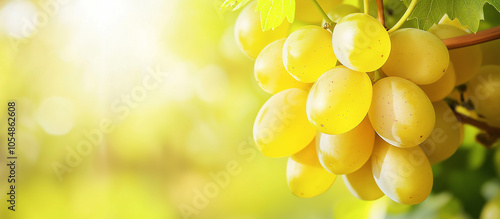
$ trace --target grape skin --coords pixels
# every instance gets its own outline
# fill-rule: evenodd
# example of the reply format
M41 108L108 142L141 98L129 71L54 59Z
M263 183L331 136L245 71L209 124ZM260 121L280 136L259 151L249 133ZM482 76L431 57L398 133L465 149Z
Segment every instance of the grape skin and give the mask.
M373 176L372 167L372 163L369 159L362 167L354 172L349 174L343 175L343 180L346 186L351 193L356 197L362 200L375 200L385 195L380 189L376 183Z
M425 154L420 147L404 148L395 147L389 144L382 139L377 137L375 141L373 154L371 159L373 175L377 184L384 194L393 200L399 203L408 205L417 204L425 200L432 190L433 180L432 168Z
M342 134L356 127L365 117L370 107L372 96L372 87L370 79L366 73L353 71L342 66L339 66L324 73L313 86L309 93L306 108L308 119L316 128L320 132L328 134Z
M294 195L304 198L308 198L316 196L323 193L332 185L336 178L336 175L325 170L321 165L316 154L315 140L313 140L306 148L295 154L289 157L286 169L286 177L288 186Z
M433 83L426 85L420 85L420 87L427 95L432 102L440 101L450 94L453 90L455 86L456 82L456 80L454 68L452 62L450 62L448 68L443 76L437 81Z
M454 64L456 77L456 85L464 84L478 74L481 66L482 60L482 54L481 50L480 45L475 45L462 48L454 49L449 51L450 59ZM438 24L430 28L429 32L435 35L441 39L446 39L460 36L468 34L468 32L455 26L450 25L446 24Z
M334 27L332 41L333 49L339 61L345 66L353 70L363 72L375 71L381 67L387 60L391 51L391 45L389 35L383 26L374 18L363 13L352 13L342 18Z
M329 28L330 31L333 31L334 26L340 21L340 19L350 14L359 12L359 9L354 6L347 4L339 4L334 7L329 11L328 11L327 15L330 19L333 22ZM322 23L322 27L325 27L327 21L323 20Z
M336 174L349 174L361 168L366 161L370 158L372 151L375 137L375 133L367 116L357 127L345 133L338 135L330 135L322 133L318 133L316 138L317 142L316 142L318 157L324 168L330 172Z
M315 136L316 131L312 125L308 122L305 110L305 106L307 97L307 91L296 88L292 88L280 92L272 96L261 108L256 118L253 129L253 136L257 146L264 155L270 157L282 157L289 156L298 152L308 145Z
M461 143L462 136L460 124L453 112L446 102L442 100L438 102L433 103L434 108L436 117L436 121L434 129L432 133L423 143L419 145L428 157L430 163L433 164L440 162L448 158L454 154L457 150Z
M311 84L301 83L293 78L286 70L283 64L282 59L282 54L283 46L285 42L285 38L278 40L271 43L263 49L257 58L255 62L254 73L256 79L260 87L265 91L271 94L274 94L286 89L293 88L298 88L302 89L307 90L313 85Z
M415 84L405 79L397 77L386 77L376 82L373 87L373 100L368 114L374 129L384 140L395 146L404 148L416 146L424 141L431 133L434 127L435 121L435 113L431 102L425 93Z
M496 39L498 40L494 40L480 44L482 55L483 60L482 61L482 65L500 65L500 39Z
M434 83L442 77L446 71L450 60L450 56L446 46L440 39L429 32L413 28L405 28L394 31L390 36L391 44L391 52L387 61L382 67L382 68L386 75L391 76L398 76L409 80L418 85L422 85Z
M337 59L332 49L331 40L332 34L321 27L309 25L298 29L287 38L283 47L283 63L287 71L297 80L304 83L313 83L326 71L336 66Z
M262 31L260 17L260 13L255 10L257 5L257 1L255 1L250 3L242 10L237 19L235 24L234 31L236 41L238 46L249 58L254 59L258 56L262 49L270 43L274 41L287 36L288 31L290 24L286 20L279 26L273 30Z
M323 18L319 12L318 14L318 9L314 6L311 0L296 0L295 7L297 9L295 13L295 18L298 20L309 23L314 24L319 24L322 20ZM318 3L324 11L329 11L335 6L342 3L343 0L317 0Z
M467 94L468 98L472 103L478 113L486 118L486 123L492 126L496 127L500 127L500 65L488 65L482 67L479 74L477 76L467 83Z

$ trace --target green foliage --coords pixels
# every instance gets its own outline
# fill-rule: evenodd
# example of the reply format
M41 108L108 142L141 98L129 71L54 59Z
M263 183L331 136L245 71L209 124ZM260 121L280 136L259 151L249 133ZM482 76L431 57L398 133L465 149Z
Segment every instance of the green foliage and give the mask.
M295 0L258 0L257 11L260 11L261 17L261 26L264 31L278 27L283 21L286 17L291 24L294 20L295 10Z
M474 33L478 31L480 20L484 20L483 6L486 2L494 6L496 10L500 10L500 0L468 0L464 1L450 0L419 0L414 10L409 19L417 19L418 28L428 30L433 24L438 23L441 18L446 14L452 19L458 18L461 24L468 27ZM403 0L406 6L410 5L411 0Z

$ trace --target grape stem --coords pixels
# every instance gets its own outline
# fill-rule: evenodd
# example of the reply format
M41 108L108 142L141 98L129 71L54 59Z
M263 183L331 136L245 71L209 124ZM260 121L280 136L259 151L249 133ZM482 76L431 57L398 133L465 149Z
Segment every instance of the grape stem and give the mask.
M491 28L486 30L480 31L475 34L473 34L473 33L457 37L447 39L443 40L448 49L455 49L473 45L478 44L492 40L499 39L500 37L500 26L496 26L498 27Z
M412 0L409 6L403 15L397 23L391 28L388 31L389 34L395 31L401 27L411 14L416 5L418 0Z
M457 101L453 99L446 99L450 106L458 121L462 123L471 125L488 133L489 135L494 136L500 136L500 128L490 126L486 123L467 116L460 113L456 110L456 107L461 104Z
M311 0L312 2L315 6L320 12L323 18L326 22L327 23L331 26L333 22L324 11L316 0Z
M384 11L383 0L376 0L377 10L378 19L379 21L382 25L382 26L386 27L385 24Z
M496 135L500 135L500 128L493 127L483 122L479 121L467 116L462 114L458 112L454 109L453 111L459 122L466 124L468 124L476 127L487 132L487 133L491 133Z
M369 14L369 1L371 0L363 0L364 12L365 14Z

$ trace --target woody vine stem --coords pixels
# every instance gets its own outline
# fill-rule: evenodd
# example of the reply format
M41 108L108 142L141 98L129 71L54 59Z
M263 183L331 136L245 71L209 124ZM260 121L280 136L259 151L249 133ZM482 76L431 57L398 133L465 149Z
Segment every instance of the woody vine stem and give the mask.
M500 38L500 26L489 29L461 36L442 40L449 50L479 44ZM474 126L484 131L495 140L500 137L500 128L492 127L485 123L457 112L456 107L459 103L455 101L451 106L454 113L458 120L462 123ZM397 23L393 27L388 30L389 34L393 32L403 25L403 24L409 17L416 5L418 0L412 0L407 10ZM385 27L385 22L383 0L376 0L378 20ZM331 26L333 23L321 7L316 0L312 0L313 4L315 5L322 15L327 24ZM368 14L369 10L369 0L363 0L364 12Z

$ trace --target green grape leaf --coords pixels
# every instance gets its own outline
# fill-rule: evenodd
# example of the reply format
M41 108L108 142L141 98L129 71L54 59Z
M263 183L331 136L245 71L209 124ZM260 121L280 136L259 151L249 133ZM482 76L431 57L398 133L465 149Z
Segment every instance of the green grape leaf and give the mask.
M221 11L228 8L233 8L233 11L237 10L241 8L247 4L250 0L225 0L220 7L220 9Z
M438 23L441 18L446 14L447 14L450 19L458 18L461 24L468 27L471 31L475 33L478 31L480 20L484 20L483 7L485 3L489 3L495 7L498 11L500 8L500 0L419 0L409 19L417 19L418 28L425 30L428 30L434 24ZM411 0L403 0L406 6L410 5Z
M292 23L294 19L295 9L295 0L258 0L257 11L260 11L261 20L261 24L263 31L276 28L284 21L285 17L287 18L288 22Z

